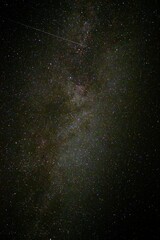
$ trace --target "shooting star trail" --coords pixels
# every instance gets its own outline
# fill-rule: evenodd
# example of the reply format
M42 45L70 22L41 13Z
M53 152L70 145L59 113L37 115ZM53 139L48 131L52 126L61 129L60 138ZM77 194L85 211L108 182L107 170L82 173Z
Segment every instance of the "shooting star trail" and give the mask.
M78 45L82 47L84 47L86 46L78 42L70 40L71 39L64 38L60 36L53 34L49 32L47 32L37 28L31 26L20 22L18 21L13 20L9 18L6 18L4 19L14 23L22 26L26 28L34 30L42 33L53 37L67 42Z

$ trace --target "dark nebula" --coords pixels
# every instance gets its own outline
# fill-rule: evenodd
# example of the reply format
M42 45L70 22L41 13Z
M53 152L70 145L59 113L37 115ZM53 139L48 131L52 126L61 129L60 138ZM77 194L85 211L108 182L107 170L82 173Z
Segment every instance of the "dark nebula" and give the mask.
M160 16L158 10L158 0L148 1L95 0L87 1L82 0L38 1L8 1L2 0L0 4L1 10L0 20L1 24L1 76L0 87L1 101L0 105L1 113L1 123L0 150L1 154L0 173L1 180L0 215L0 239L49 240L55 239L60 240L93 240L116 240L160 239L159 223L160 219L158 192L160 169L157 162L159 157L158 131L160 122L159 115L158 91L160 86L158 81L159 53L158 25Z

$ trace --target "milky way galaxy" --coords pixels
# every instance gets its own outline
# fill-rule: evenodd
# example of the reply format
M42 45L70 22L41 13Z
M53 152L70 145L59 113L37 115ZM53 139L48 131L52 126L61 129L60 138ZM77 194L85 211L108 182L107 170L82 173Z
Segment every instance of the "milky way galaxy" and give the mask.
M151 180L156 182L157 167L150 164L148 149L148 140L145 129L149 129L149 124L142 124L145 117L149 123L148 110L145 101L151 97L149 90L150 78L153 74L152 63L155 67L157 63L155 54L157 45L149 51L154 33L154 27L157 15L154 3L151 9L143 6L137 1L61 1L56 4L50 2L18 3L12 4L4 3L4 15L1 19L2 23L3 43L2 57L4 61L1 73L2 85L1 89L2 97L1 111L4 117L1 126L3 143L2 148L2 188L1 213L2 225L0 233L3 239L34 239L50 240L55 239L142 239L149 235L153 239L158 239L157 226L149 229L146 220L152 221L148 212L148 206L153 207L152 212L158 214L158 205L152 204L156 198L155 192L150 190L152 197L146 197ZM147 169L150 165L153 175L149 178ZM150 136L150 141L157 141ZM13 10L17 10L17 16Z

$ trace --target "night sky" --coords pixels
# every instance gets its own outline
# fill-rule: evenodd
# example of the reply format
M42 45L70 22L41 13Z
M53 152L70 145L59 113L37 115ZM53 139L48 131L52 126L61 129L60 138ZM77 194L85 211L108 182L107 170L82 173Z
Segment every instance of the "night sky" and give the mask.
M159 182L160 169L158 164L159 156L158 132L160 124L158 94L160 86L158 69L159 65L159 41L158 36L160 15L158 11L158 1L118 0L84 0L34 1L20 0L10 1L0 0L0 26L1 30L0 55L1 59L0 72L0 122L0 152L1 156L0 171L0 239L23 240L87 240L119 240L160 239Z

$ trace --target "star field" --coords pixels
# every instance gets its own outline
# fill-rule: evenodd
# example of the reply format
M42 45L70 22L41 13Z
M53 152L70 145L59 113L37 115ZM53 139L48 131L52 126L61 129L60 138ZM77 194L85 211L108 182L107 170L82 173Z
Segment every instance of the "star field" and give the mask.
M159 215L158 198L157 194L159 189L158 176L160 170L156 162L158 155L158 144L157 135L159 124L157 93L158 87L157 83L158 56L159 47L157 33L157 24L159 17L156 1L151 4L143 4L136 1L94 1L60 1L56 4L51 1L37 2L17 1L13 3L2 2L3 13L0 19L2 28L1 47L2 58L1 75L1 135L2 142L1 146L2 160L0 167L1 175L1 224L0 233L1 239L41 239L45 240L54 239L127 239L144 239L148 236L152 239L159 239L158 219ZM152 228L152 221L156 222Z

